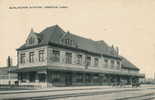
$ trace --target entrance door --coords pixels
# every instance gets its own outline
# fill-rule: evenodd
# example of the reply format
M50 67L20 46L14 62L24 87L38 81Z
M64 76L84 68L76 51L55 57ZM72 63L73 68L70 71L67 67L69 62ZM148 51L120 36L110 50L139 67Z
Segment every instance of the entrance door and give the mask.
M67 72L66 74L65 72L65 82L66 86L71 86L72 84L72 73L71 72Z

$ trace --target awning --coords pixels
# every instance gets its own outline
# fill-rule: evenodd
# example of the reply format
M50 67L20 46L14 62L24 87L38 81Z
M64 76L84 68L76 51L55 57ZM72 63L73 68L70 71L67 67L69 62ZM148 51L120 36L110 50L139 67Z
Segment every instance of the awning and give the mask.
M115 75L126 76L131 76L143 78L146 76L144 74L136 73L132 73L126 72L119 70L106 70L96 69L92 69L88 68L88 69L83 68L71 67L54 66L38 66L36 67L30 67L20 68L15 71L18 72L28 72L32 71L30 72L35 71L41 71L46 70L61 71L66 71L79 72L92 73L107 74Z

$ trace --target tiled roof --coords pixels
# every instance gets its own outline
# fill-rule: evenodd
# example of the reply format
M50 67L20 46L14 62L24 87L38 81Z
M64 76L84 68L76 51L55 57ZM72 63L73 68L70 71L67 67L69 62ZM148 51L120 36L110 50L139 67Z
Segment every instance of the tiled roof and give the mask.
M123 68L132 69L139 70L139 68L138 68L128 60L126 58L122 57L122 66Z
M84 38L73 34L69 34L72 35L73 40L75 40L78 44L78 48L88 51L95 53L108 55L111 56L117 56L115 55L114 55L110 52L112 52L112 48L107 45L104 41L95 41L90 39ZM113 52L115 52L114 49Z
M41 44L46 44L51 42L52 43L59 43L60 40L63 35L66 34L58 25L54 25L54 26L46 28L46 29L41 32L40 31L41 39Z
M88 51L94 53L103 54L105 55L119 57L116 55L116 51L113 48L109 46L103 41L96 41L89 39L85 38L69 33L70 37L71 35L72 39L76 41L78 45L78 49L80 49ZM35 33L41 41L40 42L38 45L42 45L50 43L54 43L62 45L61 44L61 39L63 39L63 38L67 33L68 35L68 33L63 31L58 25L54 25L54 26L49 27L45 29L41 32L37 34L38 33ZM18 50L22 49L27 48L26 44L22 45L20 48L16 49Z

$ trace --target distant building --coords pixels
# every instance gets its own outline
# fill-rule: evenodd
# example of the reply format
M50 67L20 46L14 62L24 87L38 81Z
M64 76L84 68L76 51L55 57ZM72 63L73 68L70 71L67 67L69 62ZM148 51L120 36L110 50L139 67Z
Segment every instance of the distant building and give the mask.
M17 70L17 67L16 66L12 66L10 67L4 67L0 68L0 85L13 85L18 84L18 77L16 72L15 74L15 70Z
M46 86L44 87L51 86L60 86L83 85L99 85L116 83L124 82L130 84L133 82L137 82L139 78L143 78L144 74L139 74L139 69L125 58L119 55L119 50L113 46L109 46L103 41L96 41L84 38L76 35L69 32L64 32L58 25L54 25L56 26L49 27L39 33L37 33L32 30L27 38L25 43L17 49L18 67L19 85L27 85Z

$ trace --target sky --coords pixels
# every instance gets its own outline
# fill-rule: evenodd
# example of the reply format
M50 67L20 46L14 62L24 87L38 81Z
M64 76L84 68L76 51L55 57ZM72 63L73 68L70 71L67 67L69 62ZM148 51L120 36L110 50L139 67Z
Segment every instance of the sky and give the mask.
M110 45L119 46L120 55L125 57L133 63L139 68L141 73L145 73L147 78L153 78L155 70L155 11L155 0L0 0L0 61L0 67L6 66L6 62L7 56L11 56L13 59L13 64L16 65L16 49L20 47L25 41L27 37L30 32L31 28L33 28L35 32L39 32L48 27L56 24L66 31L70 31L70 32L80 36L95 40L103 40ZM37 8L9 9L9 7L22 7L24 6L31 7L38 6L44 7L47 6L56 7L65 6L68 8Z

